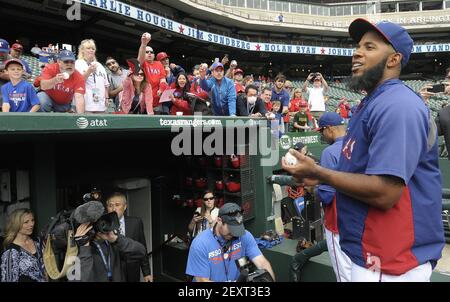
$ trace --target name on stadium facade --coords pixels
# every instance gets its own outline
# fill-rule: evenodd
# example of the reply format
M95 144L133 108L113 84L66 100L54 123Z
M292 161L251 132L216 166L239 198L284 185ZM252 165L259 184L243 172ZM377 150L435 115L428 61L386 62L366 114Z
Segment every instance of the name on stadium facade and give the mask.
M250 42L200 30L175 21L127 4L119 1L111 0L74 0L74 1L112 13L116 13L147 24L154 26L200 41L251 51L261 52L282 53L311 55L352 56L355 50L350 48L340 48L316 46L299 45L279 44L260 42ZM412 53L450 52L450 42L443 44L434 44L414 45Z

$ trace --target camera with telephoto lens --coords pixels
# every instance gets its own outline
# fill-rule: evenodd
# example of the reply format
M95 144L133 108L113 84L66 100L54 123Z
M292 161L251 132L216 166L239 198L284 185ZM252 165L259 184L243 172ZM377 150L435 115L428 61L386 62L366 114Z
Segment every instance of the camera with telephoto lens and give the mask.
M103 205L99 200L101 197L101 192L97 191L84 194L83 199L83 203L75 209L61 211L54 217L46 230L41 235L43 241L47 243L44 252L44 263L50 279L57 280L62 280L65 278L70 266L68 260L78 255L78 247L84 246L88 242L95 238L96 233L108 233L112 231L118 233L120 226L119 220L116 212L113 212L105 214L105 209ZM74 237L79 226L84 223L88 223L93 226L89 232L82 236Z
M74 210L65 210L57 214L49 226L44 235L44 237L50 237L52 241L52 246L56 253L60 252L64 253L67 247L67 235L70 230L74 235L79 226L84 223L90 223L93 227L88 233L83 236L73 238L78 246L81 246L92 240L97 232L102 233L106 233L119 230L120 226L120 223L116 212L106 213L103 204L98 200L101 195L91 192L83 195L83 203Z
M249 257L244 256L234 261L239 269L240 273L239 278L238 276L237 282L274 282L274 280L268 271L264 269L257 269L255 265L247 258Z

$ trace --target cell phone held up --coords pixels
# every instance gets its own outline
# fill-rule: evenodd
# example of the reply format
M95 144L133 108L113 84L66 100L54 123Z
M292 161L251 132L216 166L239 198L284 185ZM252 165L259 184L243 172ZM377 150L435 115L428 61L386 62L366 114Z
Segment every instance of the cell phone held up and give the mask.
M445 85L443 84L436 84L431 87L433 88L428 88L427 91L433 93L441 93L445 91Z

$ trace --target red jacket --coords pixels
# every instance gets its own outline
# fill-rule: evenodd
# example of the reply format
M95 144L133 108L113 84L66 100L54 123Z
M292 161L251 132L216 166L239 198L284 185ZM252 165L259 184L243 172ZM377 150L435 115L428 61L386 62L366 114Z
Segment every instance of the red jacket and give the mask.
M237 82L235 82L235 86L236 94L243 93L245 93L245 88L241 83Z
M189 104L188 100L181 98L183 97L178 98L176 96L172 102L172 105L170 110L170 114L175 116L177 112L183 112L183 115L192 115L193 113L191 110L190 104ZM181 89L176 87L175 83L170 84L170 89L176 89L174 94L177 95L176 91L177 93L178 91L178 95L182 95L183 93Z
M348 104L349 103L345 104L342 102L340 102L338 106L339 110L339 113L342 118L347 118L349 117L349 113L351 109L350 105Z

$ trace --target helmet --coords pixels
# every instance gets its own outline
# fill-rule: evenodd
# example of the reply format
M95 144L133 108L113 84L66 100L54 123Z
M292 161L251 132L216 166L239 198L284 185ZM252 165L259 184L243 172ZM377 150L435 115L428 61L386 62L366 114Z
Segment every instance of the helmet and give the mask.
M195 180L195 184L197 188L202 189L206 187L207 186L207 182L206 178L200 177L202 178L199 178Z
M222 180L217 180L215 184L216 189L219 190L223 190L224 188L224 184Z
M230 181L226 183L226 186L228 191L233 193L235 192L239 192L241 188L240 187L240 183L235 181Z
M240 161L239 157L234 154L230 156L231 166L236 169L240 167Z
M161 61L167 58L168 58L170 57L166 54L168 53L163 52L159 52L161 53L158 53L156 57L157 61Z

